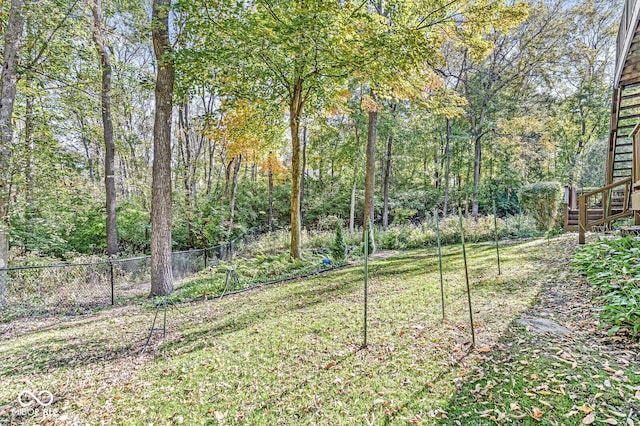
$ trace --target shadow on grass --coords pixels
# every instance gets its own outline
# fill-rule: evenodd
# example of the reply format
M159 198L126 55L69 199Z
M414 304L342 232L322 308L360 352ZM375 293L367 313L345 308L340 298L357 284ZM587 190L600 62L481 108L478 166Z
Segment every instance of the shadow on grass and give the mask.
M186 353L201 349L200 342L254 327L261 322L291 312L300 311L325 303L332 303L330 296L341 297L354 294L363 281L362 266L335 271L304 281L304 285L299 281L280 284L280 294L266 294L270 289L259 289L258 304L250 307L243 314L234 314L233 310L242 305L245 294L230 296L235 299L233 305L224 307L223 319L211 322L211 316L191 312L178 328L186 326L187 330L172 341L168 341L162 347L171 351ZM53 369L74 368L100 362L101 363L138 355L143 346L151 321L141 318L139 313L137 320L141 325L134 335L125 336L129 341L92 340L91 336L81 335L71 339L65 337L42 339L34 343L24 343L17 349L3 349L0 353L1 368L0 377L7 377L44 372ZM414 277L435 271L437 267L437 254L431 247L427 253L417 251L371 262L371 277L380 280L396 276ZM461 250L448 247L442 258L452 259L461 255ZM110 318L100 316L83 322L82 327L98 326L101 319L106 321ZM70 329L79 323L67 323L62 329ZM219 303L219 301L206 301L201 303ZM481 251L494 250L492 246Z

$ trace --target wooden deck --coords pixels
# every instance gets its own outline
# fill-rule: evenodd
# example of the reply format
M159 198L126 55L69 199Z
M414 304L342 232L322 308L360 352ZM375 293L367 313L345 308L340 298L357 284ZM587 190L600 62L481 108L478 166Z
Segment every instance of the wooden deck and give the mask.
M584 243L584 232L601 227L609 228L612 221L634 215L636 224L640 225L640 143L640 0L625 0L617 39L616 59L611 112L611 122L606 163L605 183L603 187L590 193L580 195L576 203L575 196L567 206L565 212L565 230L579 230L579 242ZM634 199L636 206L634 210Z

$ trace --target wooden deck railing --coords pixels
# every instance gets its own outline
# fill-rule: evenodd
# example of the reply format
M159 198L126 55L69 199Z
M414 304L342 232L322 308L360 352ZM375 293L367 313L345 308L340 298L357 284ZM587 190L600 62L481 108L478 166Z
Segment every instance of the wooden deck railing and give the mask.
M579 244L585 244L585 232L595 226L609 224L613 221L634 214L630 209L631 191L632 180L629 176L629 178L613 183L593 191L583 194L579 196ZM615 202L616 197L619 201Z

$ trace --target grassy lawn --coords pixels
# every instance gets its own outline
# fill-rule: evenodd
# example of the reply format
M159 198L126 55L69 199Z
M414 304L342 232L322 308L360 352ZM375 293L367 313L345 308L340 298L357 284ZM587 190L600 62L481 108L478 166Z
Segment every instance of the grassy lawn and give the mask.
M603 424L624 425L637 425L639 420L640 392L640 368L622 357L609 355L592 341L583 337L565 338L530 334L522 326L514 326L511 331L491 353L485 354L483 362L478 364L467 377L464 384L445 410L450 420L447 424L456 424L455 418L463 424L470 422L479 425L512 424L535 425L543 424L554 425Z
M0 422L15 414L17 394L25 389L52 391L56 401L48 409L57 424L89 423L122 424L333 424L435 423L448 421L442 409L450 411L449 401L463 377L469 374L498 341L510 322L534 301L544 281L564 266L557 260L574 242L565 237L549 241L537 240L512 244L501 248L503 276L496 277L495 249L488 243L468 246L478 351L466 356L470 338L461 251L457 245L444 248L444 257L447 319L442 321L435 249L408 252L376 261L370 266L369 323L369 346L362 350L362 268L344 269L306 280L286 283L212 301L206 301L170 308L167 317L168 332L165 341L157 333L146 353L140 356L153 316L153 310L136 307L119 308L90 315L49 330L0 341ZM35 417L27 415L12 419L14 423L34 423Z

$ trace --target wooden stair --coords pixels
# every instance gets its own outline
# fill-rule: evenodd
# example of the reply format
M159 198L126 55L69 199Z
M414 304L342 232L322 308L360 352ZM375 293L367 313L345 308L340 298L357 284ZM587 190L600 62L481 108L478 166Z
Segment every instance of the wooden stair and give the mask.
M612 100L610 129L606 162L605 185L597 190L578 195L576 189L568 188L565 197L565 231L579 231L579 244L585 243L585 232L597 229L610 229L611 223L623 217L634 216L636 225L640 225L640 216L632 208L632 197L636 203L640 203L640 194L631 194L634 190L640 192L640 170L635 161L640 159L640 0L625 0L616 45L616 59Z
M632 177L627 177L593 191L582 194L578 197L578 209L571 208L569 203L565 210L565 229L570 230L575 230L576 226L579 233L579 243L584 244L586 232L594 230L609 230L612 222L622 218L634 215L631 205Z

